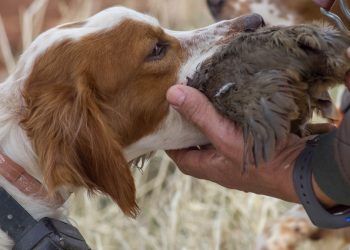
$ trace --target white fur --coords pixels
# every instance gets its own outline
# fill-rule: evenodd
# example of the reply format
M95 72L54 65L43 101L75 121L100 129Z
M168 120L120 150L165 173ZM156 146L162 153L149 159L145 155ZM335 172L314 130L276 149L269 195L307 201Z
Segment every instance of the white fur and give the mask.
M186 84L187 80L186 78L192 76L196 70L199 65L207 59L211 57L221 46L223 44L222 39L227 36L230 31L231 26L234 20L222 21L200 29L191 31L183 31L185 32L167 30L165 31L169 34L176 37L181 43L182 47L186 48L189 54L189 58L184 65L182 65L179 75L178 82L182 84Z
M172 108L170 108L169 113L159 130L154 133L147 136L129 146L124 150L124 154L127 160L130 161L146 153L161 149L165 150L172 149L186 148L191 146L208 144L208 140L192 125L183 119L179 113Z
M124 20L129 18L157 26L158 22L153 18L122 7L115 7L103 11L88 19L82 27L65 29L64 26L51 29L42 34L34 41L20 58L16 71L4 82L0 84L0 150L25 169L30 174L39 180L43 179L32 144L26 134L19 125L20 119L20 114L24 104L20 93L26 78L30 75L35 59L56 43L65 39L73 39L77 41L88 34L115 27ZM170 108L169 114L161 124L156 132L143 138L125 149L124 153L128 161L132 160L148 152L160 149L169 149L182 148L202 144L207 142L206 138L180 116L175 110ZM188 60L181 68L178 79L178 83L185 83L187 77L191 77L200 63L212 55L220 45L220 39L224 37L230 29L231 21L226 21L200 30L189 32L181 32L165 31L178 38L182 45L188 52ZM0 184L31 214L37 219L47 216L63 220L67 220L64 207L55 209L46 204L31 197L25 196L3 178L0 175ZM12 249L13 242L0 230L0 250ZM62 196L68 196L66 192L62 191Z

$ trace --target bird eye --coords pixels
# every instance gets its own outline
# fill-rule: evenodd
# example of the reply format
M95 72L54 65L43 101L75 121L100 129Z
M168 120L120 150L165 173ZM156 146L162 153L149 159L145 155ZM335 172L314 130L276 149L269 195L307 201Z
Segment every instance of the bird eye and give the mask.
M153 61L162 59L165 55L167 51L169 45L167 43L163 42L160 42L156 43L151 53L147 58L148 60Z

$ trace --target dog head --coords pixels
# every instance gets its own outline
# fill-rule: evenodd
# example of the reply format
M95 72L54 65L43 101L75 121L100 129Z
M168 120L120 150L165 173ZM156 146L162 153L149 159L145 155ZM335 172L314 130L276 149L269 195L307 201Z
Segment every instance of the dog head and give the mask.
M224 21L202 29L188 32L176 32L162 28L156 19L122 7L115 7L103 11L84 21L59 26L48 31L39 36L21 57L18 67L10 79L18 83L22 100L20 118L22 127L32 144L45 183L50 191L54 191L61 187L84 187L91 191L99 191L110 195L126 215L135 216L137 211L134 182L129 167L128 162L141 155L153 150L182 148L203 143L207 140L172 109L166 101L166 91L172 85L186 82L186 78L192 76L200 63L210 56L238 32L255 29L263 25L263 19L257 15L244 16L234 20Z

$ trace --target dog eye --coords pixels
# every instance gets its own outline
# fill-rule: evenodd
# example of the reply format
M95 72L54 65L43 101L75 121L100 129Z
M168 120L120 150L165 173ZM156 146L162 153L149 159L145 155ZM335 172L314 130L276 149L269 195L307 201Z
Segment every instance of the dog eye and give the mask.
M158 60L162 59L165 55L167 51L169 45L167 43L163 42L160 42L156 43L151 53L147 58L147 59L152 61L157 60Z

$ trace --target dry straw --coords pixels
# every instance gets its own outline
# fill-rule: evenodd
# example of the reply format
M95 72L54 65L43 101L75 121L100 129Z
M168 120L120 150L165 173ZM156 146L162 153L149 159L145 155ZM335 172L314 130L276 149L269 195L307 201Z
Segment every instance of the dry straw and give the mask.
M88 197L85 193L72 197L70 215L72 223L77 225L93 249L100 250L114 250L118 249L129 250L232 250L247 250L254 249L255 241L266 225L271 222L289 208L289 204L270 198L226 189L212 183L191 178L180 173L164 153L158 152L142 171L134 169L135 180L138 192L137 197L141 212L135 220L125 217L110 199L102 196ZM160 23L168 28L185 29L194 28L206 25L212 22L205 4L204 0L149 0L141 3L146 6L150 13L160 19ZM22 12L22 35L23 47L26 48L42 28L48 0L35 0L29 7ZM84 18L92 13L98 1L88 0L71 0L69 7L65 1L59 1L59 9L62 16L62 22L73 21ZM0 20L0 43L1 53L5 59L7 71L12 72L15 60L11 52L1 19ZM321 245L312 246L307 243L299 249L337 249L335 245ZM137 7L141 1L124 0L128 6Z
M6 35L5 28L0 14L0 56L2 55L3 61L5 62L7 73L11 73L15 66L15 59L12 53L8 38L7 37L7 33Z

